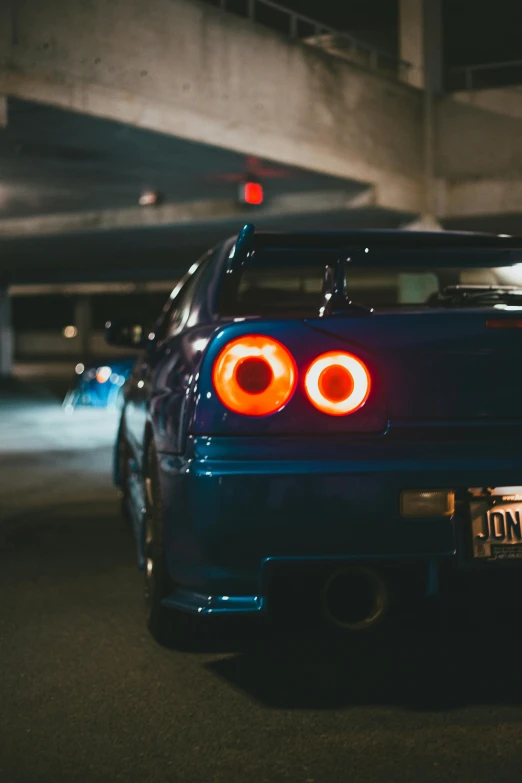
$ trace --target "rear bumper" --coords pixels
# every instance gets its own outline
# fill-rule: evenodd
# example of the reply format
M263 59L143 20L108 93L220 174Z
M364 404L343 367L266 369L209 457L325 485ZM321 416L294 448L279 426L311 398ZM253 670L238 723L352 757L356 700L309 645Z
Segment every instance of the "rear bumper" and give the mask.
M403 432L401 438L388 436L363 439L267 438L190 438L186 457L160 456L160 469L164 510L166 555L171 576L183 589L173 600L178 607L199 613L262 612L266 607L271 573L275 565L282 570L301 564L316 570L339 563L355 562L420 574L427 595L438 590L440 567L496 569L492 564L476 566L469 561L469 522L465 497L468 487L522 485L522 453L514 439L427 439ZM452 519L404 519L400 514L399 500L402 489L453 488L459 500Z

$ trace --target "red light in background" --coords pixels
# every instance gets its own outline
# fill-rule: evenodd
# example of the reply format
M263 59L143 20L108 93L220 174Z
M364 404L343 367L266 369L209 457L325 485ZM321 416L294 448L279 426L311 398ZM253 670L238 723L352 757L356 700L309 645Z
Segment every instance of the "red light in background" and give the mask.
M242 188L242 196L244 203L251 205L258 205L262 204L263 200L263 188L261 184L253 182L246 182Z

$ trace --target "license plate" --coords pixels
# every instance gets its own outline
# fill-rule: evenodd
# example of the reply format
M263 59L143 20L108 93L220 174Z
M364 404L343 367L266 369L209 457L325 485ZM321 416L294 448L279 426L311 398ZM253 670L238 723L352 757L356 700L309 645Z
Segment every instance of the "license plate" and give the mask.
M473 554L474 558L485 560L507 560L522 559L522 502L510 503L488 500L471 503Z

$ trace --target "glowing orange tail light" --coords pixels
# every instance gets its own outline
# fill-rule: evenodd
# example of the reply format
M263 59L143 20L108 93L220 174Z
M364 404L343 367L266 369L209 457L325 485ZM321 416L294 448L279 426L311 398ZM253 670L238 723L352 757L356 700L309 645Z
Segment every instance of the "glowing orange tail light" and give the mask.
M370 393L371 381L370 374L364 363L356 357L348 353L335 351L323 354L313 361L306 374L305 381L305 387L308 398L317 409L327 414L340 416L352 413L364 405Z
M282 408L289 400L294 392L297 380L297 371L293 357L283 345L274 339L261 335L248 335L237 339L227 344L216 359L213 369L213 384L219 398L226 407L237 413L253 416L262 416L274 413Z

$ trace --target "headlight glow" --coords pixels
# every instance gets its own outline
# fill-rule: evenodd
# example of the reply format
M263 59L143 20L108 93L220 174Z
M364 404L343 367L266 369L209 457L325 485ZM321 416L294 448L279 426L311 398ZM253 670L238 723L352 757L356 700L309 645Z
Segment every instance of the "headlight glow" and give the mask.
M97 369L96 376L96 380L101 384L105 383L110 377L112 373L111 367L107 366L102 366Z

